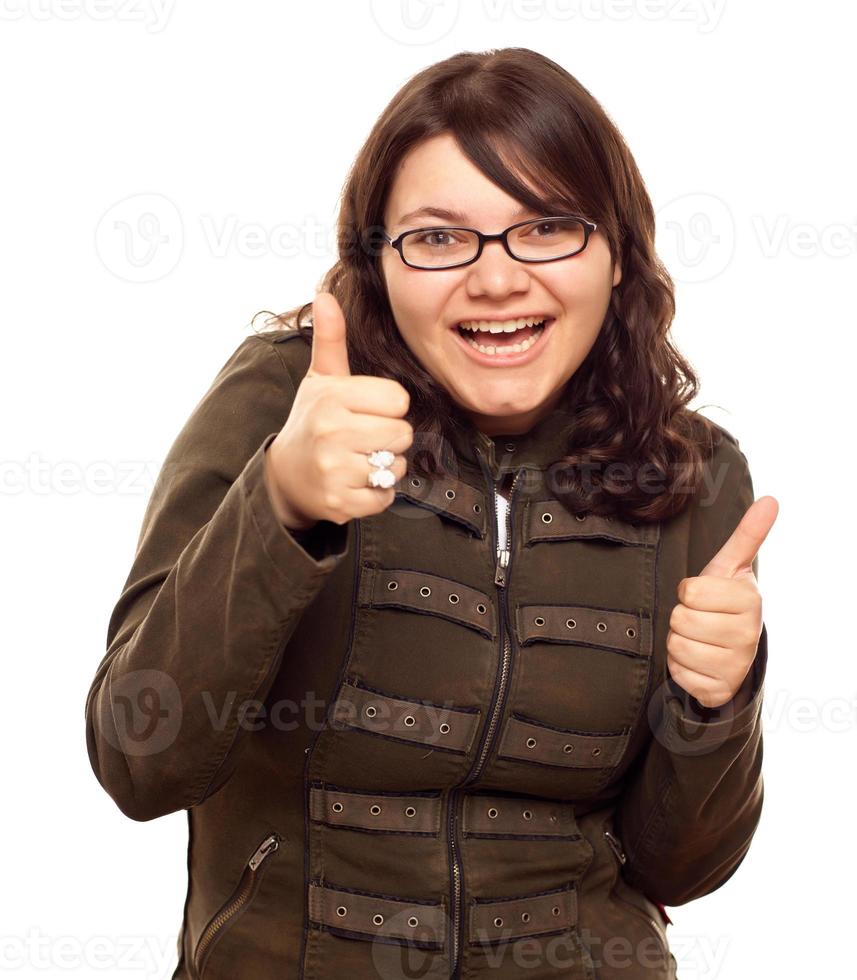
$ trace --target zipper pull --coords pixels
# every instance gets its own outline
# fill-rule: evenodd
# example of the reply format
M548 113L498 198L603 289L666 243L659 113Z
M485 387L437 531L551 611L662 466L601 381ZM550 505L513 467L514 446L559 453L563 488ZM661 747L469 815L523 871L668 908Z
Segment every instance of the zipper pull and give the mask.
M272 834L263 842L250 859L248 863L249 869L255 871L264 859L270 854L278 849L281 838L276 834Z
M495 567L495 576L494 581L496 585L503 587L506 585L506 571L505 567L508 562L508 551L504 549L501 552Z
M620 842L617 837L608 830L604 830L604 834L622 865L626 864L627 858Z

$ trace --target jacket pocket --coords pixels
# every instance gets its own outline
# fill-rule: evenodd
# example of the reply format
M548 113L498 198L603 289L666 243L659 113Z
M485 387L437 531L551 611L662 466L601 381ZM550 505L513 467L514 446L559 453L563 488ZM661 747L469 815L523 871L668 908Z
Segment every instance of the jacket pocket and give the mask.
M193 961L195 976L202 978L213 948L238 915L245 911L255 896L261 879L270 861L271 857L278 849L283 837L275 832L265 837L250 857L233 892L212 917L203 930L194 952Z
M615 883L610 895L614 902L640 919L646 926L648 931L656 938L659 948L662 952L666 963L674 962L670 950L665 926L658 907L640 891L631 887L622 876L621 869L627 859L620 840L612 830L605 827L603 832L617 863L617 873Z

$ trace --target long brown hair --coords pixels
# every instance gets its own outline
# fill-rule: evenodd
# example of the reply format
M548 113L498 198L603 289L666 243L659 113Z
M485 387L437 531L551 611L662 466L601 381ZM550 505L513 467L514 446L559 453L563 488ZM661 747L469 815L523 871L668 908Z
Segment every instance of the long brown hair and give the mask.
M685 406L699 392L696 374L668 337L675 310L673 282L654 250L655 222L653 206L630 150L600 104L576 79L554 61L530 49L514 47L456 54L419 72L404 85L381 114L355 160L345 182L337 224L339 260L324 276L319 288L336 296L348 324L347 347L352 373L394 378L408 390L415 446L421 447L411 464L426 477L435 474L454 428L471 427L462 409L410 353L393 318L380 265L378 239L391 182L401 159L420 142L441 133L453 133L463 153L490 179L518 201L544 215L568 211L589 217L605 233L613 259L621 262L622 280L614 289L602 328L589 354L565 386L562 412L569 418L567 452L560 467L565 483L557 496L573 513L588 511L635 522L660 520L682 510L701 481L703 468L719 438L719 427ZM272 318L276 328L296 329L311 344L311 301ZM609 479L610 464L622 465L622 482ZM515 174L525 175L542 193L536 196Z

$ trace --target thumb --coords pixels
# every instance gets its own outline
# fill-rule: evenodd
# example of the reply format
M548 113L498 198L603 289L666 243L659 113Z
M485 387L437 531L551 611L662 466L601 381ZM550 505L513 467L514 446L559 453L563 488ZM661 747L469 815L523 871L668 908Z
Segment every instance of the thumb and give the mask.
M341 376L351 376L346 343L346 322L341 308L334 295L328 292L318 292L315 297L312 305L313 311L313 332L311 358L308 371L317 374Z
M752 563L774 523L778 513L779 506L776 498L765 495L752 503L729 538L699 574L733 578L740 574L752 569Z

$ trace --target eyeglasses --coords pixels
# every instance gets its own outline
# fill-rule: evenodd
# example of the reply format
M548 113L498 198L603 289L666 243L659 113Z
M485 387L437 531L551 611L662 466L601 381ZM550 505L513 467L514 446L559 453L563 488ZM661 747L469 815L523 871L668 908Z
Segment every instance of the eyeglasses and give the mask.
M598 225L578 216L557 216L526 220L517 223L498 234L485 234L475 229L450 226L421 228L404 231L395 240L384 231L384 237L389 245L397 250L403 262L411 268L427 270L449 269L468 265L478 260L487 241L501 241L508 255L516 260L529 263L548 262L570 257L583 251Z

